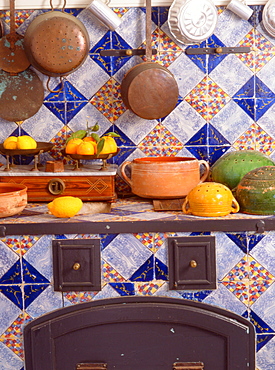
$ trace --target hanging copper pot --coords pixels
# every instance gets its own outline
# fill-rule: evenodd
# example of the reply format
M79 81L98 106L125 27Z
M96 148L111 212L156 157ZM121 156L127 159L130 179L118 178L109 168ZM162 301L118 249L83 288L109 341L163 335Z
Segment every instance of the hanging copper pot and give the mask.
M122 99L127 108L132 110L134 113L142 118L149 119L156 119L161 118L169 114L176 106L178 99L179 92L177 83L172 73L166 68L158 64L151 61L152 57L151 32L151 0L146 0L146 62L137 65L128 71L123 80L121 86L121 91Z
M44 88L42 82L34 71L29 68L15 75L11 75L11 74L0 69L0 79L2 87L0 97L0 117L8 121L20 121L25 120L38 112L43 103L44 95Z
M49 76L55 77L59 77L67 75L78 69L84 62L88 56L90 43L88 32L82 22L72 15L64 11L66 3L65 1L61 11L55 11L50 0L51 10L36 17L31 23L27 29L24 38L24 44L27 55L33 67L42 73Z
M15 28L15 0L10 0L10 33L4 36L0 40L0 69L10 73L15 74L23 71L27 69L30 65L30 63L25 52L24 45L24 37L16 33ZM1 36L3 32L3 28L1 28L0 35Z

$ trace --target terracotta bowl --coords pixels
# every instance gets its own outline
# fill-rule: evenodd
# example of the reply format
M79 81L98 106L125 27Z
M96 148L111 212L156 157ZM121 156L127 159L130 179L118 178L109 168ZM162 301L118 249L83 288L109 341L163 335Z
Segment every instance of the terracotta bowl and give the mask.
M8 183L0 182L0 218L9 217L7 216L12 216L21 212L26 207L27 203L27 187L22 184Z

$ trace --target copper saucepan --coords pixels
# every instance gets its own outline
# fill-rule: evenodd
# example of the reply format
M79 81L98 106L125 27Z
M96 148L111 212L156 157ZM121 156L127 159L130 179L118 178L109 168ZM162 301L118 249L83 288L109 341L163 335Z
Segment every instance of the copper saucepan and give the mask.
M24 47L24 37L16 33L15 28L15 0L10 0L10 33L4 36L2 35L3 31L3 24L0 30L0 69L10 73L15 74L23 71L27 69L30 65L30 63L25 52Z
M66 3L65 1L61 11L53 10L52 0L50 2L51 10L36 17L27 28L24 38L24 44L27 55L33 67L42 73L49 76L56 77L65 76L73 72L83 64L89 52L90 41L88 33L83 23L74 16L64 11Z
M169 114L176 106L178 99L179 92L177 83L173 75L169 70L157 63L152 63L151 26L151 0L146 0L146 62L137 65L128 71L123 80L121 86L121 91L122 99L127 108L132 110L134 113L142 118L149 119L156 119L161 118Z

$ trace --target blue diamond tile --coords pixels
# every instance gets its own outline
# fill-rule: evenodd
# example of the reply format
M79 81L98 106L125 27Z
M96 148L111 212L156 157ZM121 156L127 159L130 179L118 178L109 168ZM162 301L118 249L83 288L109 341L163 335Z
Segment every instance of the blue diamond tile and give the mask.
M255 119L256 121L260 119L268 110L271 106L272 107L275 102L275 99L273 98L264 98L262 99L257 99L257 104L256 115Z
M61 81L60 83L53 88L52 87L52 92L51 92L45 97L44 102L46 101L61 102L65 102L65 86L66 82L64 82L64 87Z
M0 280L0 284L18 284L22 283L21 272L20 260L18 258L18 261L2 276Z
M248 21L255 29L262 21L262 17L263 5L255 5L253 6L249 6L253 9L253 13L252 15L248 20Z
M116 234L100 234L101 251L105 249L108 244L116 237Z
M27 261L23 258L22 260L23 274L23 281L26 283L49 283L49 281L42 275Z
M154 276L153 261L153 254L129 279L131 281L149 281L153 280Z
M230 149L230 145L226 146L210 146L208 150L208 156L207 160L210 166L212 166L226 151Z
M188 146L204 146L208 144L208 128L206 123L200 130L196 132L196 134L187 141L185 145Z
M79 101L75 101L73 102L69 102L65 103L67 104L66 124L68 124L75 115L89 103L86 101L83 102Z
M244 232L243 234L226 234L244 253L247 253L247 248L248 250L247 243L247 236Z
M186 146L186 149L195 157L200 160L203 159L208 161L208 147L206 146L189 146L191 147Z
M83 9L82 8L76 9L78 8L74 9L76 8L65 8L64 11L76 17L82 10L83 12Z
M207 55L202 54L192 55L186 54L190 60L191 60L205 73L207 73ZM200 44L201 45L192 46L188 46L187 49L194 48L204 48L206 47L206 43L205 41Z
M249 253L262 239L266 236L264 235L257 234L255 235L250 235L249 233L248 238L248 249Z
M233 98L237 99L241 99L245 97L247 98L251 98L254 97L254 87L255 79L253 75L241 88L234 96Z
M270 98L275 97L275 93L268 88L256 75L255 80L255 94L256 98Z
M65 117L66 103L64 102L44 102L44 104L57 118L65 124L66 124Z
M274 336L274 330L257 315L256 314L256 313L251 310L250 314L246 311L242 316L249 319L251 321L255 328L256 334L256 350L257 352L269 342Z
M217 66L227 55L225 54L211 54L209 55L208 64L208 73L209 73L214 70ZM207 41L207 47L214 48L221 47L225 47L225 45L214 35L212 35Z
M157 258L155 260L155 271L156 279L161 280L169 281L168 280L168 269L167 265L166 265Z
M159 13L158 9L160 8L156 7L152 7L151 10L151 18L156 25L158 25L159 21ZM166 18L167 20L167 17Z
M210 124L207 125L209 125L208 130L208 144L211 145L220 145L218 146L225 145L230 145L230 144L216 128Z
M254 121L255 117L255 110L256 106L255 99L251 98L235 99L237 98L233 97L234 102L238 104ZM257 103L257 112L259 108L258 105L258 101ZM264 109L267 110L268 108Z
M190 292L185 292L182 294L180 295L185 299L187 299L196 301L201 302L211 293L212 293L212 290L208 290L210 291L206 291Z
M50 284L38 285L40 284L35 284L33 285L25 285L24 288L24 294L25 308L27 308L49 285Z
M156 25L157 24L160 27L167 21L168 17L169 7L158 7L158 18L157 23L154 17L152 17L152 19Z
M129 60L130 56L101 56L100 53L101 50L114 49L118 50L125 49L132 49L122 38L122 37L115 32L108 31L98 43L90 50L89 54L92 60L93 60L104 70L111 76L112 76Z
M126 296L135 295L134 284L132 283L110 283L110 287L111 285L113 289L114 289L122 296Z
M21 309L23 309L23 300L21 288L19 285L15 285L11 286L0 285L0 292L4 295L18 307Z
M136 149L136 147L132 148L120 148L120 150L118 154L111 159L113 159L113 163L118 165L119 167Z

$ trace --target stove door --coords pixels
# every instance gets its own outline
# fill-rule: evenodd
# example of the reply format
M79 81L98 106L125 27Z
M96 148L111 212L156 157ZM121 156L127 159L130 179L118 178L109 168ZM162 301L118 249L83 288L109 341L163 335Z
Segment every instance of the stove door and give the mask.
M154 370L189 369L186 364L201 364L190 369L211 370L255 370L255 337L253 325L244 318L225 310L201 303L182 299L142 297L128 297L102 300L86 303L64 308L34 320L25 327L24 335L26 370L72 370L93 369L93 364L103 364L106 369L131 370Z

